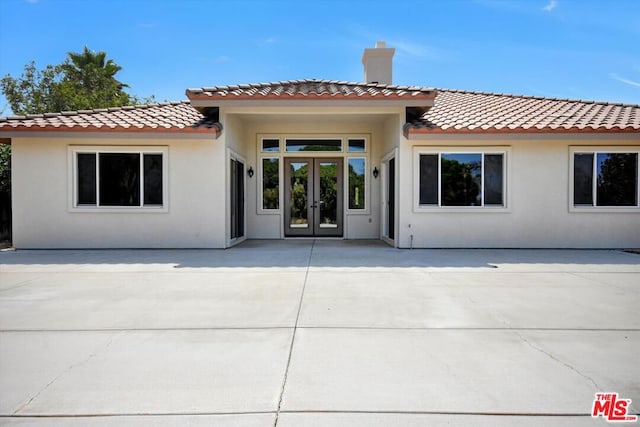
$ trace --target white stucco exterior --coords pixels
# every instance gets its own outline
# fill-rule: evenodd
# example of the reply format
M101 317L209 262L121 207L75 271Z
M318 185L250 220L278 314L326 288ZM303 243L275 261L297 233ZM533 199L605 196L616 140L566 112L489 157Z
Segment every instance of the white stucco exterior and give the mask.
M117 135L106 137L67 135L12 138L13 228L13 243L16 248L205 248L225 246L225 210L222 202L225 197L225 152L224 139L202 138L178 139L174 137ZM167 147L168 196L166 211L154 212L124 209L120 212L71 209L69 203L73 190L70 180L70 148L75 146L112 147Z
M399 180L402 184L400 193L397 247L434 248L632 248L640 246L640 210L636 207L574 209L571 203L571 147L584 147L606 151L625 147L632 151L640 149L640 138L636 135L613 136L586 134L555 135L514 134L510 135L456 136L424 136L420 139L403 140L400 146ZM418 205L416 189L417 183L417 157L421 150L450 151L479 151L493 148L506 150L506 205L503 209L462 207L458 208L423 208Z
M575 209L571 204L571 152L577 147L639 150L640 139L632 134L615 136L570 134L557 136L528 134L496 135L414 135L408 140L402 133L402 112L396 108L380 109L365 116L352 111L311 108L310 114L300 114L293 109L274 114L264 109L229 108L220 115L225 129L217 139L210 135L178 138L164 135L133 136L129 135L61 134L12 138L13 166L13 237L16 248L221 248L231 246L245 239L283 239L283 203L278 211L263 211L260 207L260 142L262 137L365 136L368 142L366 154L367 208L357 212L345 210L343 239L381 239L401 248L609 248L640 247L640 208ZM163 210L134 209L104 210L74 208L71 202L73 193L72 152L74 147L119 148L161 148L166 150L167 199ZM443 207L426 207L418 205L418 156L423 151L479 151L499 148L506 153L505 206L501 208ZM239 239L230 238L229 160L236 158L255 171L254 177L245 176L245 235ZM394 238L390 240L386 213L388 173L387 160L395 158L395 207ZM374 167L381 172L377 179L372 174ZM281 158L297 154L280 152ZM284 186L281 161L280 186Z

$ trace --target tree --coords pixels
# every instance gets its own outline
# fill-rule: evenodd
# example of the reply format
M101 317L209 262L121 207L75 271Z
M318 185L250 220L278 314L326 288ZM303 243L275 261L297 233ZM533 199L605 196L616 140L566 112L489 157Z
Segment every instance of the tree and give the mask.
M59 94L58 88L61 72L61 65L48 65L42 70L37 70L34 61L25 65L24 70L20 78L14 78L7 74L0 82L0 86L14 114L35 114L47 112L55 112L64 110L64 103Z
M123 68L107 57L106 51L93 52L86 45L81 53L69 52L66 59L59 65L48 65L42 70L37 70L33 61L25 65L24 71L18 79L8 74L0 80L0 86L14 114L36 114L41 113L115 107L154 101L154 97L139 98L124 91L129 86L117 80L116 75Z
M66 101L69 110L75 110L114 107L131 104L133 100L124 90L129 85L123 84L114 77L122 68L112 60L106 60L106 52L93 52L85 46L83 52L79 53L69 52L68 57L60 66L63 76L58 88L61 98Z
M637 205L637 154L633 153L599 153L598 160L601 166L597 179L597 202L598 206L633 206Z
M481 204L481 194L480 190L481 180L481 163L477 161L464 162L452 159L442 159L442 164L441 168L442 172L442 195L443 205L448 206L477 206Z

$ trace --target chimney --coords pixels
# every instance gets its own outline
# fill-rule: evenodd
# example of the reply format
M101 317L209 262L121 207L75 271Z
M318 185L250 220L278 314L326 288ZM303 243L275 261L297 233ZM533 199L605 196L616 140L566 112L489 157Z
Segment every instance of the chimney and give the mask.
M377 41L375 48L365 48L362 58L362 62L364 67L364 79L366 83L375 83L388 85L392 84L392 59L395 52L395 48L387 48L385 41Z

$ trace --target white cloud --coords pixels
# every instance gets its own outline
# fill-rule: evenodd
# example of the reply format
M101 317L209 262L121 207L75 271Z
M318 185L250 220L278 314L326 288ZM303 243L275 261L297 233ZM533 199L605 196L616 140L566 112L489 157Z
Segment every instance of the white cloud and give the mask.
M268 38L258 41L258 46L264 46L268 45L273 44L276 42L276 38L274 37L268 37Z
M543 9L544 11L549 12L550 12L557 7L558 1L556 0L550 0L550 1Z
M624 78L620 76L619 76L615 73L611 73L610 72L609 77L620 82L633 86L638 87L640 87L640 82Z

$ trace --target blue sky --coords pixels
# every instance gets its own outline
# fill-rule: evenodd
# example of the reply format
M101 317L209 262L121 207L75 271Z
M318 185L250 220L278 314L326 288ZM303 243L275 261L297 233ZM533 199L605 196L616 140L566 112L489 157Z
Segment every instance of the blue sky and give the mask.
M35 60L38 68L62 62L69 51L79 52L86 45L93 50L101 50L122 67L119 79L131 86L130 92L140 96L155 95L158 100L182 100L186 87L194 87L307 78L319 78L361 81L363 74L361 62L362 50L382 39L397 50L394 60L394 83L400 84L640 104L640 0L498 0L378 1L374 0L312 1L295 0L229 1L182 0L170 1L132 0L1 0L0 5L0 75L19 76L26 62ZM6 115L11 113L4 98L0 98L0 109Z

